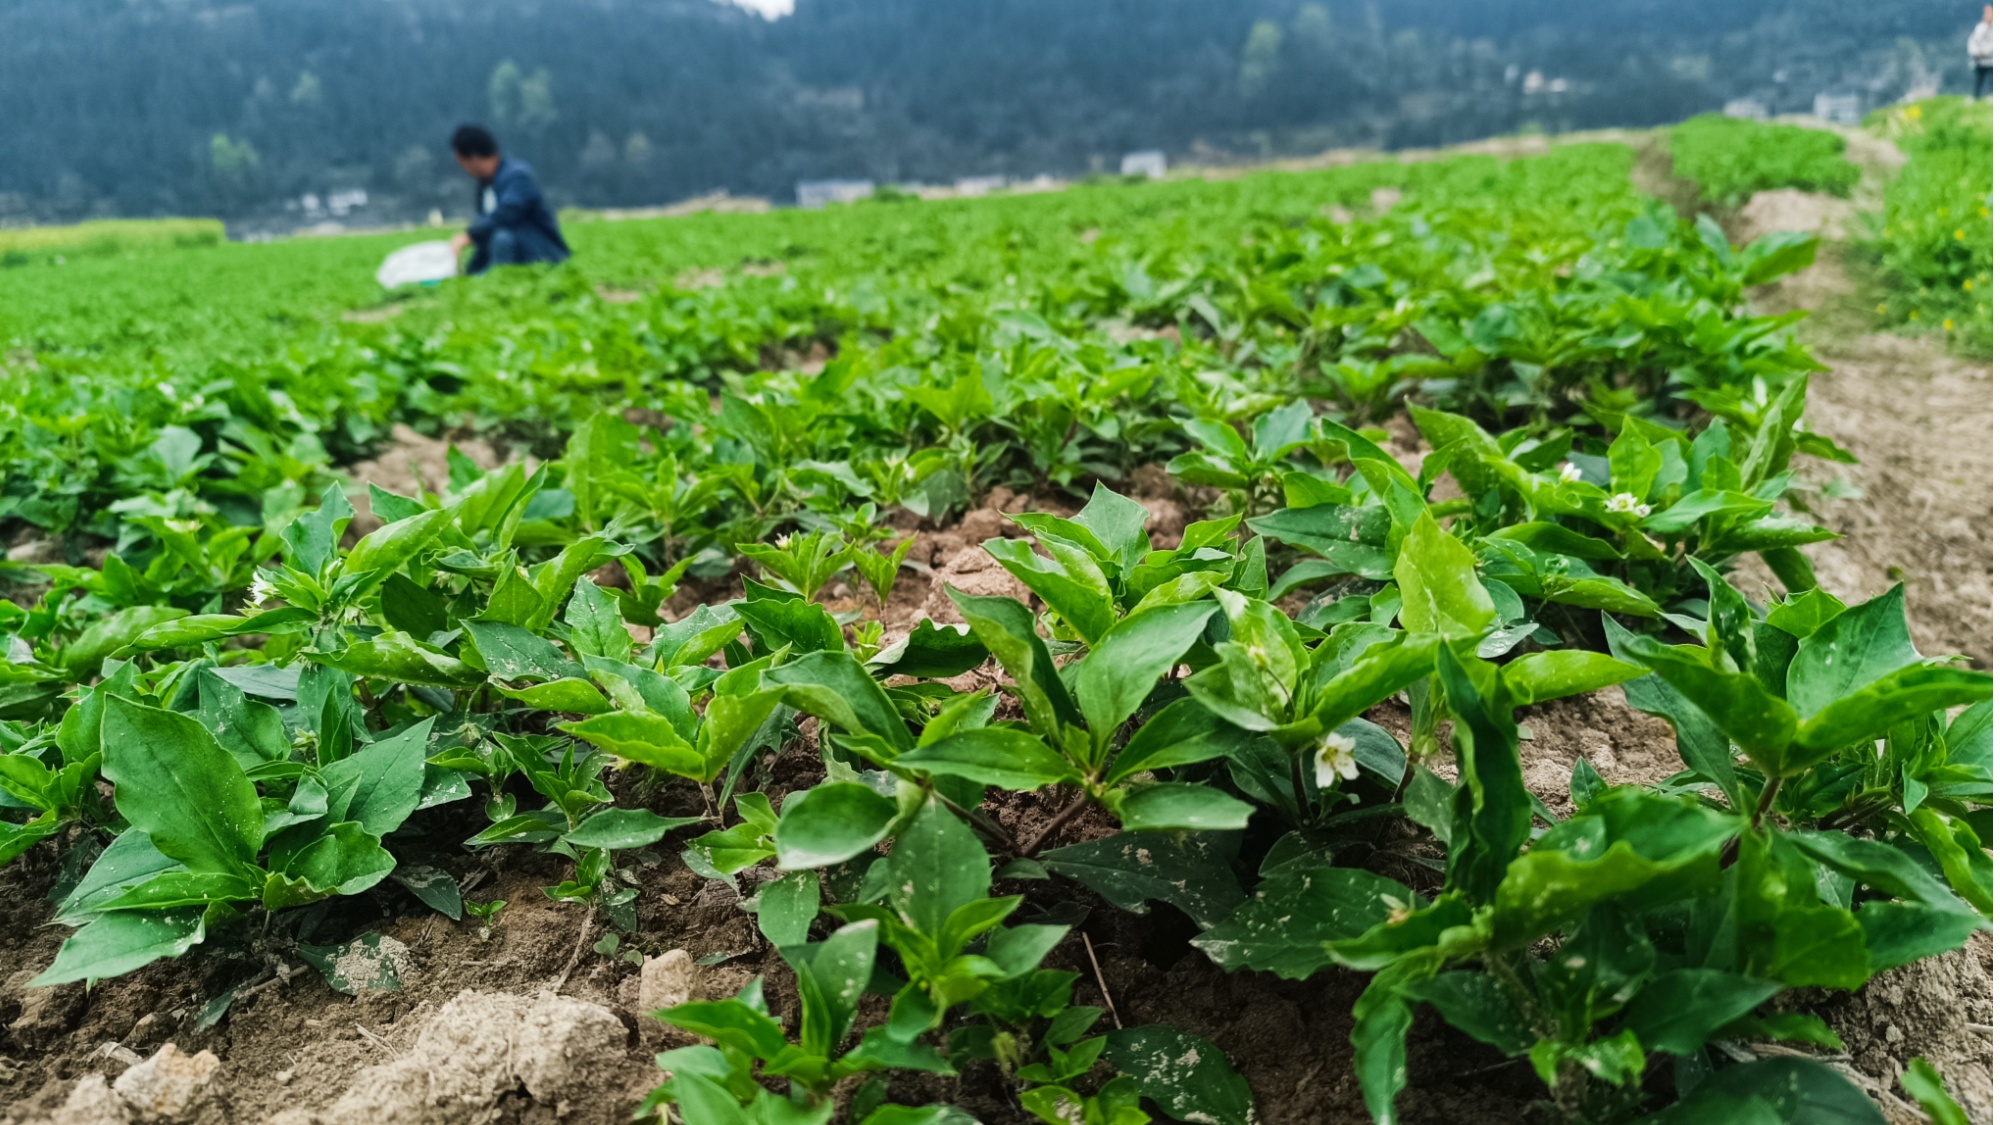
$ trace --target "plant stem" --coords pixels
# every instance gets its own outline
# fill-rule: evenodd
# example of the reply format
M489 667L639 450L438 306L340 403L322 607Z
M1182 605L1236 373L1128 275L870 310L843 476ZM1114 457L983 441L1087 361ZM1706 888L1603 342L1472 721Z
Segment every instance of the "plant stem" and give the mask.
M1782 782L1781 777L1773 776L1767 779L1760 793L1757 805L1753 813L1752 822L1752 829L1760 827L1772 807Z
M1049 837L1076 817L1088 803L1088 795L1079 795L1070 805L1066 807L1047 823L1042 828L1026 845L1017 851L1022 857L1032 857Z
M1097 958L1091 938L1086 931L1082 935L1088 959L1108 1013L1110 1014L1116 1028L1122 1030L1124 1026L1113 1001Z
M1291 775L1297 809L1297 822L1302 828L1307 820L1309 803L1305 783L1302 754L1298 752L1290 752Z
M940 803L992 843L1004 848L1013 849L1012 837L989 817L975 809L966 809L933 789L932 794Z

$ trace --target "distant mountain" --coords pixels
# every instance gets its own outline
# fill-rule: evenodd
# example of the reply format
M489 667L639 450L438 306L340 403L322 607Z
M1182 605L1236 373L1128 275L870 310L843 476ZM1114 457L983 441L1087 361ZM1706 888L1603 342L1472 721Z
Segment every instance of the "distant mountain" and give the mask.
M0 223L168 213L306 220L302 197L371 221L469 208L470 192L442 143L458 120L483 120L533 163L558 201L586 205L648 205L717 189L789 199L795 181L822 177L928 182L981 174L1076 174L1116 166L1121 152L1162 148L1173 158L1289 155L1346 145L1429 146L1519 130L1655 124L1752 98L1776 112L1806 111L1818 93L1853 93L1872 106L1931 83L1965 89L1963 41L1979 9L1946 0L926 0L797 0L795 14L774 20L707 0L0 0Z

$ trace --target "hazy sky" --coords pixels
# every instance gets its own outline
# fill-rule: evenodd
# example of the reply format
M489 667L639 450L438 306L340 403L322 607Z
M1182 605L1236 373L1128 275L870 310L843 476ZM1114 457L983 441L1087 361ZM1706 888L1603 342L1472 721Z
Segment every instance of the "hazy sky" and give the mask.
M794 8L794 0L727 0L725 1L762 15L769 19L791 14Z

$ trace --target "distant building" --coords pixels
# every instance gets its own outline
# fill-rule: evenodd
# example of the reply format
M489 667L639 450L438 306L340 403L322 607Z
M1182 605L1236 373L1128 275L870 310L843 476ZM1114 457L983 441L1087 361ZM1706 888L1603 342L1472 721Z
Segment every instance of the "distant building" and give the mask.
M1006 185L1006 176L976 176L974 177L959 177L954 181L953 190L957 195L965 197L978 197L1003 189Z
M1157 150L1148 150L1128 153L1123 156L1120 163L1119 174L1123 176L1143 175L1147 177L1157 179L1165 176L1167 169L1167 161L1164 152Z
M333 191L328 194L326 202L327 210L336 217L344 216L352 210L367 206L369 196L365 189L347 189Z
M1723 114L1730 117L1751 120L1764 120L1770 116L1769 109L1762 101L1752 98L1739 98L1728 101L1723 108Z
M1814 96L1812 115L1830 122L1845 125L1858 125L1862 117L1861 98L1855 94L1837 94L1822 92Z
M852 203L867 197L876 189L873 180L821 180L817 181L801 181L796 184L797 206L803 209L819 209L831 203Z

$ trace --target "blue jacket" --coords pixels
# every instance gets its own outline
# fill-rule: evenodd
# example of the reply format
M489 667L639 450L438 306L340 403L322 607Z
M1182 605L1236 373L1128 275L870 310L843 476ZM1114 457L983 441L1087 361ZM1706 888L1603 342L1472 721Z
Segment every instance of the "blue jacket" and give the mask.
M544 199L534 179L531 167L519 159L508 157L501 160L491 181L480 185L476 207L481 213L466 231L483 252L495 232L503 229L513 231L524 245L536 249L530 260L561 261L570 257L570 249L563 238L555 215ZM492 193L493 209L486 210L487 191Z

